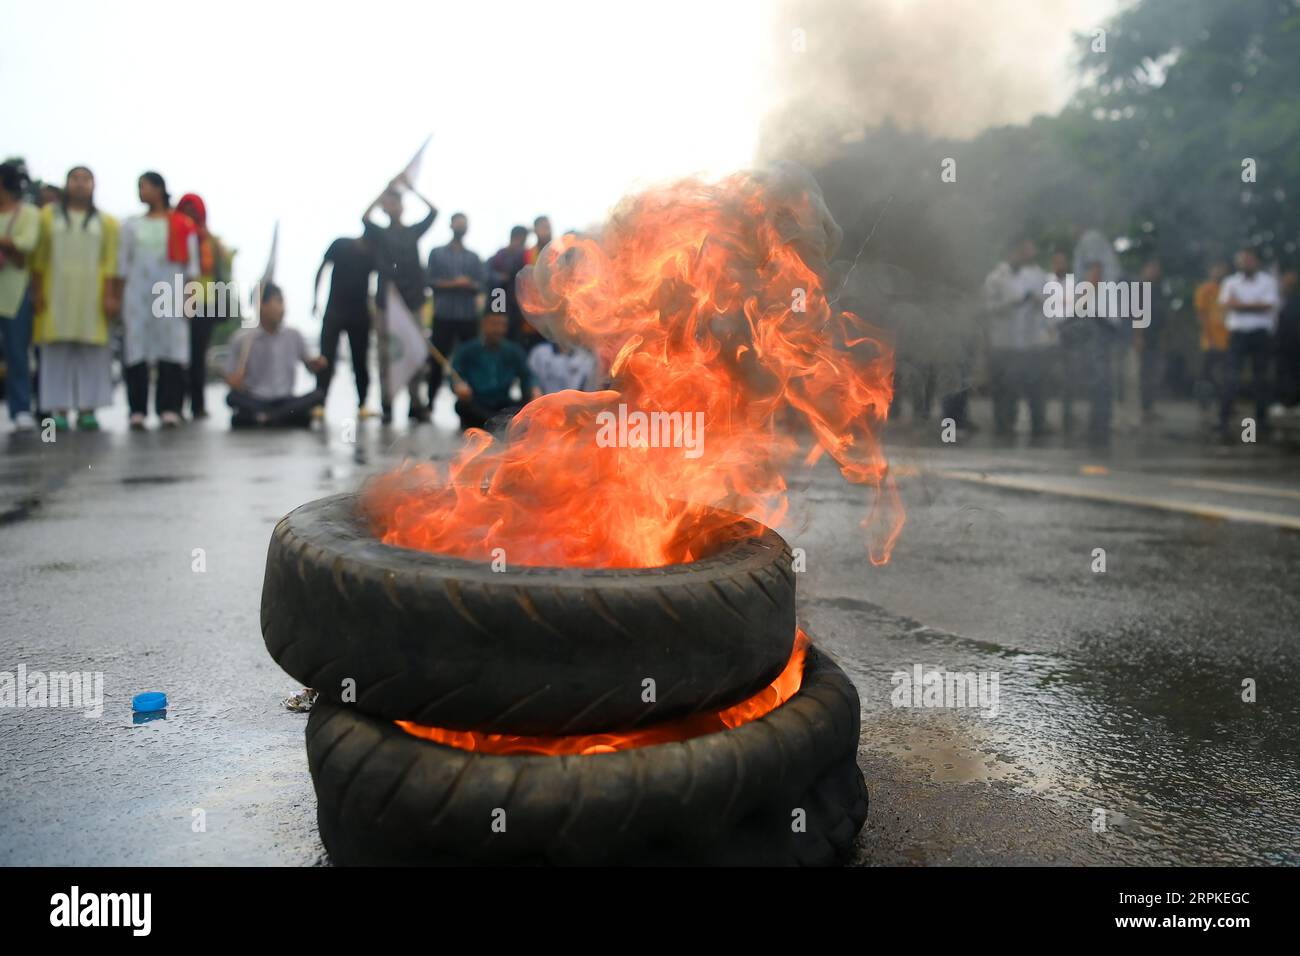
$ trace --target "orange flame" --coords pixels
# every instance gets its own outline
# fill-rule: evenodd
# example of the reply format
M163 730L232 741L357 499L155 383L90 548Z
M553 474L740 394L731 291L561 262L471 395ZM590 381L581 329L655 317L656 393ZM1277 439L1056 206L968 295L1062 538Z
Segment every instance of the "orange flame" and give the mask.
M822 282L837 231L813 183L784 174L739 173L715 184L690 179L625 200L598 236L566 236L552 242L519 280L520 299L532 322L553 341L585 345L611 372L612 390L592 393L560 392L529 403L514 419L503 442L474 430L445 473L433 464L410 465L372 482L363 499L380 538L389 544L487 561L499 547L513 566L654 567L700 557L731 511L777 527L787 512L787 468L813 465L824 452L834 458L845 480L868 487L867 548L872 563L885 563L902 525L902 511L877 437L892 397L893 354L880 335L854 314L834 310ZM638 430L636 413L644 413L650 425Z
M791 658L779 676L766 688L747 700L715 713L693 715L642 730L573 736L516 736L452 730L397 720L396 725L413 736L462 750L497 755L533 754L554 756L608 753L683 740L737 727L767 715L793 696L800 689L809 638L799 629Z

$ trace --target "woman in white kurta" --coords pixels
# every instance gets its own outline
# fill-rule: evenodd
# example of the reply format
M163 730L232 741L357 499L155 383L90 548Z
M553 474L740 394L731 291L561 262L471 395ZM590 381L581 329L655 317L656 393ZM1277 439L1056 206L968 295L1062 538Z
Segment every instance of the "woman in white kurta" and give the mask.
M118 221L95 208L93 199L94 179L90 169L77 166L69 172L62 200L42 209L41 234L33 265L33 286L36 309L34 341L40 346L39 407L53 411L56 429L67 429L70 412L79 411L78 429L98 430L95 410L112 402L111 356L108 344L108 312L114 309L112 282L117 270Z
M131 218L122 225L118 269L123 281L121 310L125 333L125 372L132 429L143 429L147 412L150 365L157 366L154 407L165 427L180 425L180 414L186 387L185 371L190 353L188 318L174 304L184 301L184 282L197 278L200 272L198 237L188 219L173 212L163 178L155 173L146 173L139 179L139 198L149 208L145 214ZM177 232L188 222L190 232Z

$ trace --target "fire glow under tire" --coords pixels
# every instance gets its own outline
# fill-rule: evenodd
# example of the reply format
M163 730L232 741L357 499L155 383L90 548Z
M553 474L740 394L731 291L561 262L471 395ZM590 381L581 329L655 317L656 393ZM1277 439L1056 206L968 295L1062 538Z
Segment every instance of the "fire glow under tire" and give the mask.
M340 865L504 864L633 864L826 865L845 861L867 814L867 791L856 761L860 715L859 698L847 676L831 661L810 648L799 693L766 716L733 729L673 743L585 756L499 756L458 750L411 736L391 722L366 716L350 706L319 701L313 709L306 729L308 760L318 800L318 828L333 863ZM807 826L794 826L800 810Z
M355 681L356 707L371 715L453 728L526 735L566 735L636 728L687 714L722 709L747 698L772 682L790 659L795 635L795 587L789 548L778 534L766 527L756 536L733 535L710 557L689 563L649 569L514 568L497 573L487 564L386 545L375 538L358 513L355 495L340 495L305 504L281 520L270 539L260 618L267 650L286 672L331 700L341 700L345 680ZM654 702L643 701L647 678L654 681Z

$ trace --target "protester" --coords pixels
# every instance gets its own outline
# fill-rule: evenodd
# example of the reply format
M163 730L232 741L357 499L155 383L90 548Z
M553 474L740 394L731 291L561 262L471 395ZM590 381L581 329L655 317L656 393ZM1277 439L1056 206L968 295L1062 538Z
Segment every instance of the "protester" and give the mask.
M320 373L328 363L323 356L311 357L301 333L283 325L285 306L282 292L273 282L262 285L258 327L239 332L233 340L227 357L226 380L230 388L226 403L234 410L232 428L267 426L309 426L312 419L312 409L324 401L324 391L319 388L302 395L293 394L297 364L301 362L312 372Z
M200 276L199 237L194 221L173 209L162 175L146 171L138 181L138 196L148 209L144 214L130 218L122 226L117 274L122 284L121 305L125 334L125 370L131 429L144 429L148 405L151 365L155 366L154 407L164 427L178 427L186 385L185 369L190 357L189 321L174 308L171 295L162 303L156 303L155 285L170 288Z
M470 428L484 428L493 418L514 416L522 404L511 397L511 388L517 381L524 401L539 397L540 393L534 384L523 348L507 339L508 319L504 313L488 311L481 320L481 337L461 344L452 356L451 365L459 380L453 383L453 391L458 400L455 407L463 430Z
M95 177L87 167L79 166L69 170L59 203L46 206L41 213L41 238L34 257L32 286L36 317L34 340L40 347L39 407L51 413L56 430L67 430L71 414L78 413L77 428L84 431L99 430L96 410L112 403L111 353L108 345L109 318L118 312L117 281L119 226L117 220L96 208L94 200Z
M533 228L535 239L535 243L527 248L524 255L525 265L531 265L536 262L541 252L550 242L552 238L552 227L548 216L540 215L534 219Z
M419 397L419 378L414 376L410 382L388 383L388 346L389 320L396 318L387 314L387 289L390 282L418 322L425 300L426 277L419 260L418 242L436 220L437 209L430 201L416 192L404 174L395 179L370 205L363 216L364 237L372 250L380 281L377 300L383 317L380 323L380 370L383 389L382 420L385 425L392 421L391 397L401 387L407 387L410 398L409 418L418 422L430 422L429 405ZM403 189L409 190L429 208L425 218L411 226L403 225ZM376 208L381 208L388 218L388 226L380 226L370 219Z
M36 207L21 200L27 183L22 170L12 162L0 163L0 333L3 337L6 366L6 398L13 431L29 431L35 428L35 420L31 412L31 387L30 350L32 334L33 313L30 289L30 258L40 240L40 214Z
M587 349L543 341L527 355L527 363L534 382L541 394L549 394L564 390L595 391L600 388L596 358Z
M229 282L232 274L231 257L218 237L208 230L205 202L197 194L189 193L181 197L176 206L178 212L190 218L195 225L199 246L200 281L203 287L203 294L198 313L190 316L190 347L188 385L191 418L202 419L207 417L205 394L207 379L207 353L213 330L223 320L232 316L219 314L228 301L226 296L219 294L213 283Z
M330 244L318 270L313 288L313 315L318 313L320 284L326 265L331 269L329 290L322 325L320 351L327 363L317 377L323 405L333 377L340 335L347 334L358 402L358 419L366 419L374 414L366 405L370 381L368 364L370 329L369 285L375 266L373 251L367 238L340 237Z
M533 228L535 239L534 244L526 249L524 255L525 265L531 265L537 262L542 252L551 241L553 236L551 223L547 215L539 215L534 219ZM521 311L519 342L529 353L544 341L544 337Z
M1050 359L1052 336L1043 308L1047 275L1034 261L1038 252L1032 240L1022 239L1014 245L1008 258L987 277L984 285L989 319L990 374L994 408L995 431L1002 436L1011 435L1016 422L1020 400L1024 399L1029 406L1032 435L1039 438L1047 433L1045 410L1045 377Z
M1067 436L1073 434L1075 426L1074 408L1076 401L1087 394L1087 383L1091 370L1091 345L1093 320L1078 316L1071 316L1063 319L1057 327L1062 369L1061 389L1063 430ZM1052 279L1064 286L1070 276L1070 259L1066 252L1057 249L1052 255L1050 269Z
M1139 391L1142 419L1145 424L1157 419L1154 406L1155 398L1160 382L1160 368L1161 348L1167 323L1168 305L1164 290L1162 266L1158 259L1153 258L1144 263L1139 279L1150 289L1148 302L1149 308L1147 327L1136 330L1136 346L1139 358Z
M1276 352L1277 398L1283 407L1290 408L1300 403L1300 276L1292 269L1282 275L1281 286L1283 305L1278 315Z
M1206 280L1196 288L1193 301L1200 328L1199 346L1201 353L1200 380L1197 384L1197 396L1202 409L1208 409L1216 396L1221 396L1229 335L1225 322L1225 311L1219 300L1220 284L1229 273L1228 264L1221 259L1212 262Z
M445 356L450 356L461 343L474 339L478 334L479 305L478 296L483 292L486 275L484 265L478 255L465 246L464 240L468 227L468 219L464 213L456 213L450 219L452 239L447 245L433 249L429 256L427 274L434 297L433 345ZM431 408L442 381L443 371L442 364L436 361L431 363L429 379L429 402Z
M507 317L508 337L511 342L522 342L524 317L516 293L516 277L525 265L525 245L529 232L528 228L520 225L512 228L508 245L498 250L488 262L488 288L489 298L488 311L503 311Z
M1244 366L1250 362L1256 425L1259 432L1267 431L1270 394L1268 371L1272 353L1272 333L1275 326L1275 313L1280 304L1277 283L1274 277L1261 269L1258 255L1253 248L1247 247L1241 250L1238 257L1239 270L1223 282L1220 292L1220 302L1227 310L1225 323L1229 333L1228 358L1220 409L1220 430L1227 437L1233 404L1240 386Z
M1098 446L1110 440L1110 427L1114 418L1115 396L1115 351L1123 339L1123 329L1127 328L1123 316L1111 315L1084 319L1086 334L1083 344L1084 354L1081 372L1088 392L1088 441ZM1098 289L1105 280L1105 263L1089 263L1086 276L1093 289Z

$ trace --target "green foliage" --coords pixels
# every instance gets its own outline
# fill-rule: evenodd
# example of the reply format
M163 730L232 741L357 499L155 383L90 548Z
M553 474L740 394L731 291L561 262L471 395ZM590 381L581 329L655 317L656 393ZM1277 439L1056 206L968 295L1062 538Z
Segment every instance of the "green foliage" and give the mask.
M1266 256L1294 265L1300 234L1300 218L1293 199L1300 170L1300 5L1292 0L1142 0L1121 12L1107 27L1105 52L1091 50L1092 37L1078 37L1079 66L1085 81L1071 108L1060 117L1065 137L1085 161L1110 229L1130 233L1137 224L1141 241L1178 270L1197 269L1207 258L1230 253L1243 242L1260 246ZM1243 182L1243 160L1254 160L1256 182Z
M990 129L970 141L941 140L887 126L870 131L817 172L830 207L844 227L847 256L857 252L888 198L887 214L864 258L880 257L948 285L965 285L983 275L1016 236L1029 235L1044 249L1070 245L1080 229L1094 227L1127 241L1126 264L1134 272L1145 257L1159 255L1168 275L1189 280L1201 274L1209 258L1231 255L1245 241L1259 246L1264 256L1294 268L1300 256L1300 55L1300 0L1137 0L1106 25L1105 52L1094 52L1092 34L1077 37L1081 89L1064 111L1025 125ZM945 156L957 159L957 182L940 183L940 165ZM1254 159L1256 182L1243 182L1243 161Z

